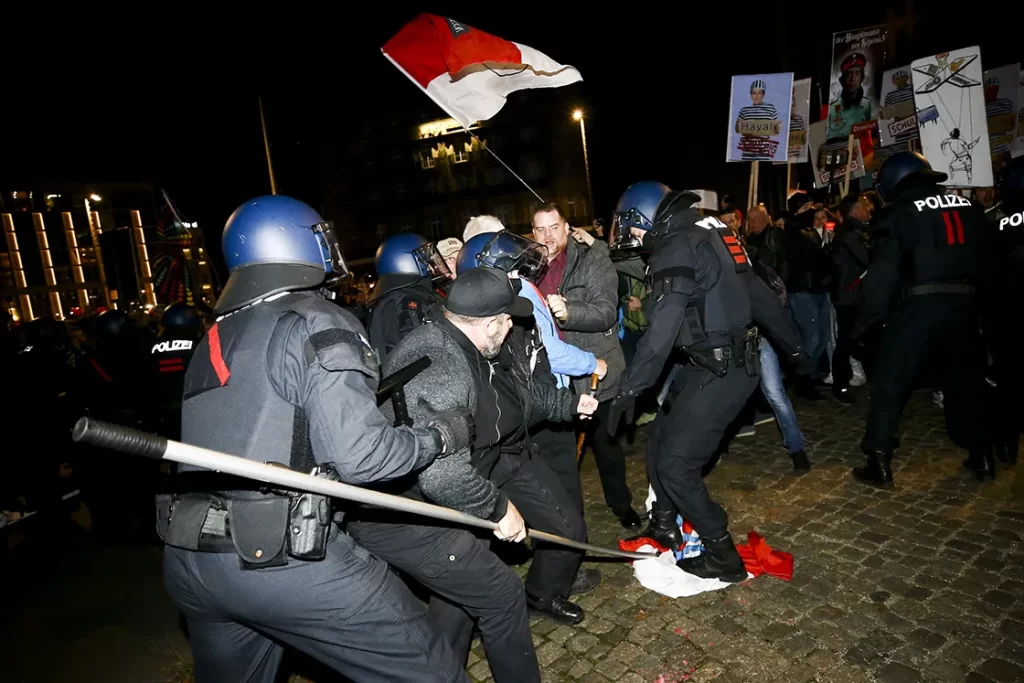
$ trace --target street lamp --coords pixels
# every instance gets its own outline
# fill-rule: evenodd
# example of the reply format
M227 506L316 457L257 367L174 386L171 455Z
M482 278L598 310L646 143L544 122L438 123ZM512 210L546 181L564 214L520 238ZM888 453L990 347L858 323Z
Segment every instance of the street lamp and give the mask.
M594 215L594 210L591 183L587 149L585 128L584 117L582 109L575 109L572 114L572 120L579 123L580 129L585 168L587 189L589 205L589 216L593 221Z

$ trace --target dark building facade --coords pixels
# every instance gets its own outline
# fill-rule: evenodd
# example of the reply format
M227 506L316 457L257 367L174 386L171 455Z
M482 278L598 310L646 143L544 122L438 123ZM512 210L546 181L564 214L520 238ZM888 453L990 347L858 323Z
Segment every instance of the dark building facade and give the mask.
M370 257L386 237L404 232L420 234L430 240L460 235L471 217L484 214L496 216L509 229L522 234L531 229L530 206L537 200L488 150L493 151L546 201L557 201L573 225L590 225L591 215L580 125L572 119L573 105L577 103L555 91L516 92L497 116L466 131L452 119L443 117L440 109L424 107L367 121L357 139L326 145L323 155L324 203L325 213L336 222L346 255L353 260Z

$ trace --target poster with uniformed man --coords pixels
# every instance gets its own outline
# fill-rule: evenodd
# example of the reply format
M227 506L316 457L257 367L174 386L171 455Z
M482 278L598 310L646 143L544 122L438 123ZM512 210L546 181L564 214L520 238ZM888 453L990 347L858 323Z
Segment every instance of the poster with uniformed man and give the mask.
M828 123L827 133L829 138L847 137L852 133L854 125L878 120L879 111L879 94L881 70L885 57L886 30L884 25L835 33L833 37L833 53L829 103L827 119Z

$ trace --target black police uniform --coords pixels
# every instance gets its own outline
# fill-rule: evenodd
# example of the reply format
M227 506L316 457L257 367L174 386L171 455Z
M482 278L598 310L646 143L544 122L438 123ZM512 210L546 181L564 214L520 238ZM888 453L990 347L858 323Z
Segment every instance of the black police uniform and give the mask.
M885 320L862 447L868 457L866 466L854 470L854 476L864 482L887 486L892 485L891 460L902 412L913 388L915 377L927 361L933 361L944 376L944 406L952 439L970 452L972 467L983 477L991 475L992 455L983 411L986 359L980 335L979 315L991 273L990 228L981 212L966 198L950 194L931 180L904 183L878 222L876 234L883 235L873 249L870 267L863 281L863 301L854 323L853 339L861 338L871 326ZM895 295L900 301L890 316L889 309Z
M196 334L187 331L170 328L165 328L149 350L153 386L155 391L158 411L158 422L157 431L167 438L180 441L181 427L181 408L185 376L186 371L198 342Z
M326 499L308 494L298 497L265 490L249 490L237 481L212 487L218 494L192 493L176 496L167 522L170 500L158 500L158 525L165 540L165 584L188 621L197 681L274 681L284 645L294 646L356 681L467 681L445 640L430 627L423 608L385 565L337 529ZM429 428L393 428L375 406L378 362L355 318L311 291L274 296L221 317L199 344L186 374L182 427L183 442L298 469L330 466L344 482L363 484L402 476L427 465L440 450L439 432ZM187 472L178 478L205 476Z
M665 199L644 244L653 249L649 267L648 328L623 379L618 402L654 385L673 348L684 349L692 361L679 372L674 396L655 420L647 451L648 476L657 498L651 519L652 533L678 545L677 511L690 521L700 534L710 554L730 560L731 575L694 566L680 566L699 575L716 575L736 581L746 576L729 536L725 510L710 497L700 472L714 454L728 425L734 420L758 384L758 346L753 319L765 325L779 345L795 356L800 354L799 334L777 297L751 270L745 251L726 225L713 216L701 219L694 209L684 208L694 201L683 196L672 209L672 194Z
M1019 349L1019 341L1024 333L1021 298L1024 293L1024 157L1015 159L1007 170L1007 176L1002 186L1002 211L998 221L996 238L999 261L998 310L992 329L990 346L994 362L995 378L998 399L996 415L996 455L1005 463L1014 464L1017 459L1024 420L1024 366Z
M382 362L402 338L425 321L431 308L439 299L433 288L431 278L406 275L386 275L382 276L368 302L369 310L368 330L370 343Z

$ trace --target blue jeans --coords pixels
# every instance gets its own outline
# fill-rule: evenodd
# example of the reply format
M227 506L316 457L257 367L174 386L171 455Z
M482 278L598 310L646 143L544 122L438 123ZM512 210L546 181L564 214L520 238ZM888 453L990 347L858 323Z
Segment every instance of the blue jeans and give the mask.
M761 370L760 377L760 386L776 417L777 422L782 432L784 445L788 452L792 453L804 450L804 439L796 419L795 412L783 386L783 377L778 358L775 351L766 339L761 338L759 342L759 350Z
M811 376L816 379L820 376L819 366L821 357L825 352L831 337L831 308L828 294L814 294L806 292L795 292L788 295L788 306L800 333L803 349L812 361L813 365Z

